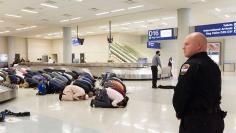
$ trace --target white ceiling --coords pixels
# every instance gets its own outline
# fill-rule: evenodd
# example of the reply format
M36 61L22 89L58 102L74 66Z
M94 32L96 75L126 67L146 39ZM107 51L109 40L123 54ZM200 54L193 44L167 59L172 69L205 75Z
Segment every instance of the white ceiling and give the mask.
M16 36L36 38L46 38L50 39L57 38L61 38L62 31L62 27L67 26L71 26L75 32L76 30L76 26L79 26L79 36L107 33L109 20L112 20L112 32L124 32L132 34L146 34L148 29L164 28L171 27L176 27L177 23L177 9L182 8L191 8L191 26L198 25L232 21L236 21L236 0L174 0L170 1L166 0L84 0L80 3L79 0L0 0L0 36ZM57 8L51 8L39 5L43 3L51 3L49 4L59 7ZM29 13L21 11L23 9L30 9L39 13ZM6 16L6 14L18 15L22 18L17 18ZM109 12L108 14L100 15L98 16L94 14ZM123 9L119 12L110 12L118 9ZM142 6L139 8L128 9L131 7L135 7L136 6ZM63 22L59 22L62 20L69 20L71 21ZM71 19L80 17L80 19L72 20L69 19ZM32 26L36 27L27 29L25 27L30 27ZM25 29L19 31L19 28L25 28ZM76 32L73 33L74 37ZM97 8L95 10L91 8Z

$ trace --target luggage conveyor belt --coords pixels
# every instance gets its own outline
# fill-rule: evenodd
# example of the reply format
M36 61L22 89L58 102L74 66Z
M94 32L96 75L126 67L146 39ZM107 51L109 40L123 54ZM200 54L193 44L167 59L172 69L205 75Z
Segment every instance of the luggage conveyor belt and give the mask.
M8 85L0 84L0 102L4 102L9 100L12 99L16 98L17 96L17 86L13 85Z
M30 67L31 70L42 70L46 68L62 69L67 70L77 70L81 69L86 71L87 70L91 72L95 77L100 77L102 73L107 72L113 72L119 77L122 79L142 80L152 79L152 76L150 67L148 65L150 64L144 65L143 65L135 63L119 63L121 64L115 63L92 63L72 64L57 64L39 63L31 63L27 64L22 64L17 67Z

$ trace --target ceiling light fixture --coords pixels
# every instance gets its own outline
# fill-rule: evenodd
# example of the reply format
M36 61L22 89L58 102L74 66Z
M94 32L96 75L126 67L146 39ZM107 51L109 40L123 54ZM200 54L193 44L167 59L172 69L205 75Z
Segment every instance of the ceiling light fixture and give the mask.
M175 19L177 17L166 17L162 18L162 20L166 20Z
M0 22L5 22L2 20L0 20Z
M113 13L123 11L126 9L117 9L115 10L110 11Z
M215 8L215 11L220 12L221 12L221 9L217 8Z
M61 35L63 33L61 32L56 32L54 33L49 33L46 35L50 36Z
M206 2L206 0L201 0L201 2Z
M21 18L22 16L10 14L5 14L5 15L10 17Z
M89 32L91 31L85 33L89 34L93 34L95 32Z
M66 19L64 20L60 20L60 22L68 22L69 20L70 19Z
M136 24L143 23L146 21L135 21L137 22L132 22Z
M95 14L96 16L108 14L110 12L101 12L103 13L99 13Z
M139 8L143 7L145 5L137 5L139 6L128 7L128 10Z
M81 19L81 17L78 17L70 19L71 20L76 20Z
M21 11L29 13L32 13L37 14L38 12L30 10L25 9L21 9Z
M3 31L1 32L0 33L0 34L7 33L11 31Z
M42 3L39 5L52 8L59 8L57 6L51 5L46 3Z
M84 0L77 0L75 1L81 2Z
M122 23L124 24L120 24L123 26L130 25L132 23Z
M38 27L36 26L27 26L29 27L25 27L16 29L17 31L30 29Z

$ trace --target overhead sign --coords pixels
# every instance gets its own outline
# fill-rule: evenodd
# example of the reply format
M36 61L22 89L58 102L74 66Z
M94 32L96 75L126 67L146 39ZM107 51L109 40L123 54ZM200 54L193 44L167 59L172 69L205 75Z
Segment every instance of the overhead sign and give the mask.
M169 40L176 39L177 37L174 33L174 28L167 28L169 29L165 29L149 30L148 33L148 41L152 41L163 40Z
M160 49L160 43L156 42L147 42L147 48Z
M199 32L203 33L206 37L211 37L226 36L232 36L236 35L236 22L230 22L226 23L221 23L215 24L205 25L195 26L195 32Z

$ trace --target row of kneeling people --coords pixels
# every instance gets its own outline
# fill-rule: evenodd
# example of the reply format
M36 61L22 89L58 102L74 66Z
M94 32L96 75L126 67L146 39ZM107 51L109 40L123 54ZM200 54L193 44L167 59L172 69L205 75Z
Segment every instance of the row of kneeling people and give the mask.
M22 69L18 70L13 68L10 68L0 71L0 75L4 75L4 79L3 82L7 82L12 84L16 84L21 86L25 88L38 88L39 92L37 94L42 95L54 93L58 93L62 92L66 85L72 84L72 83L81 87L87 91L85 92L88 92L93 91L95 84L95 80L91 73L87 72L79 71L67 71L67 72L63 70L41 70L35 71L24 69ZM5 80L9 79L8 80L8 81Z
M105 80L103 85L102 88L103 89L95 89L94 92L95 98L92 99L90 103L90 106L93 107L112 108L121 107L126 107L127 103L129 99L126 95L126 87L123 82L123 81L116 77L109 77L109 78ZM88 98L93 96L93 94L91 93L86 93L86 91L81 87L74 85L67 85L61 94L59 94L59 99L62 100L70 101L75 100L87 100Z

